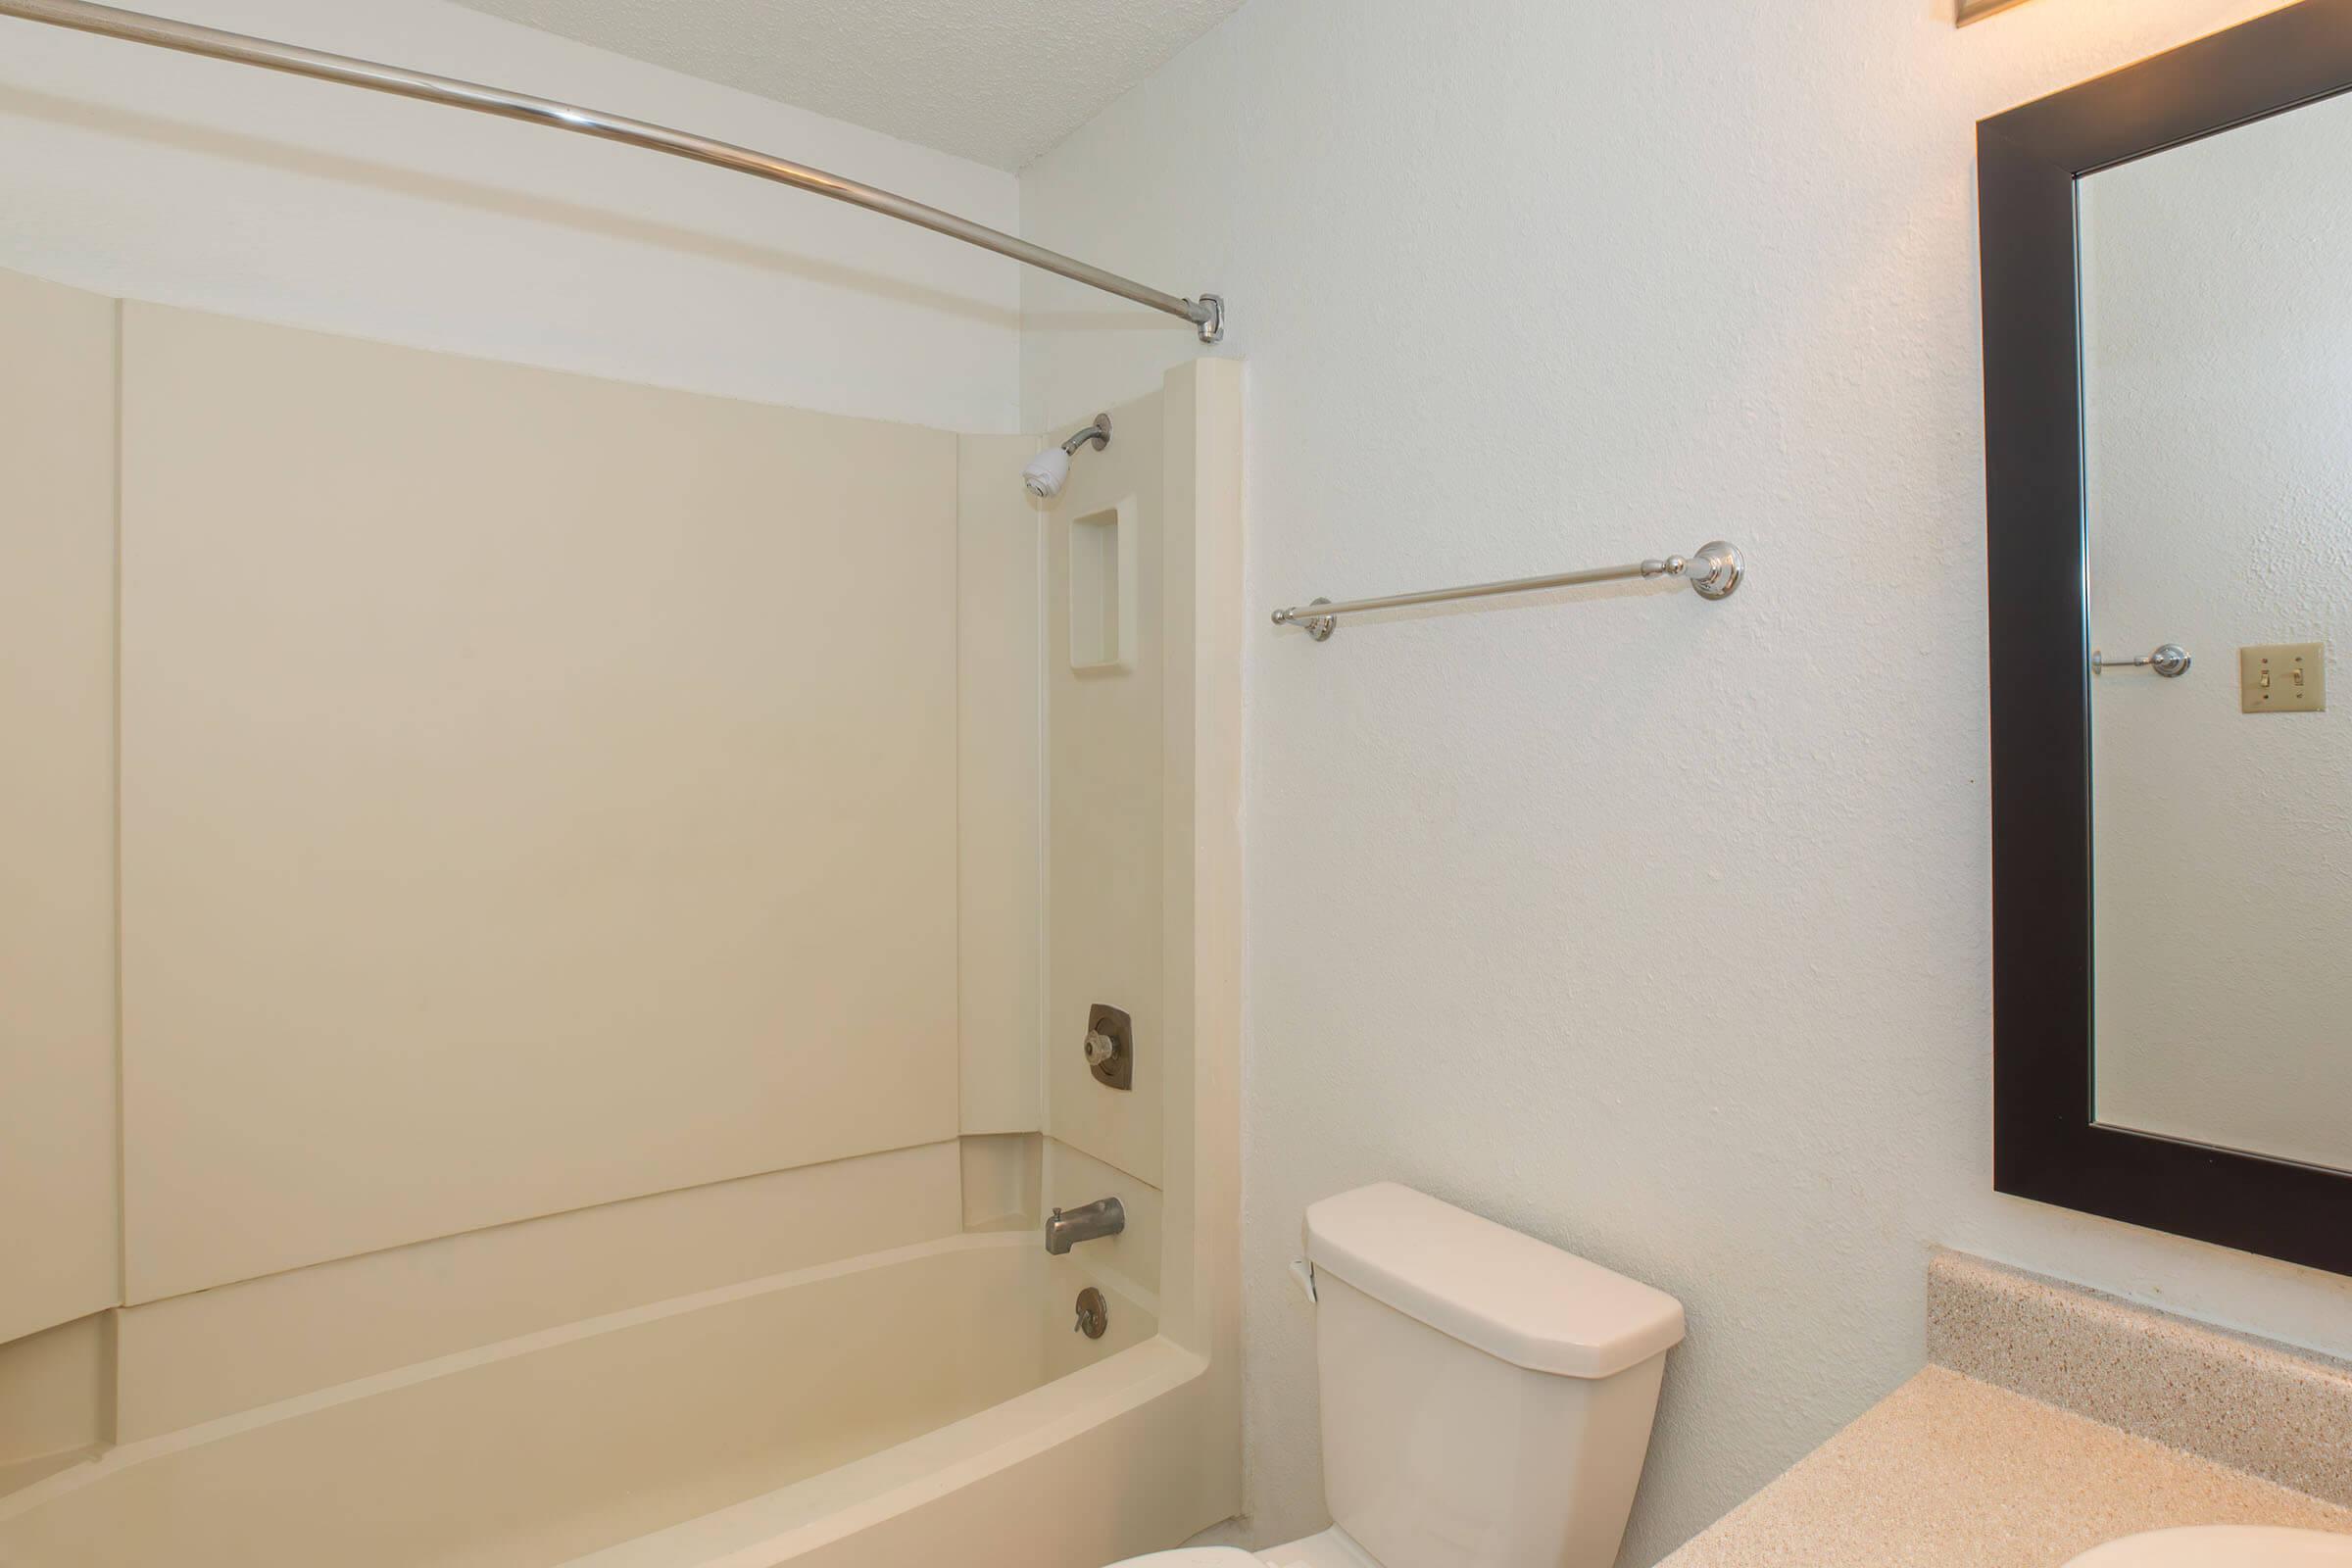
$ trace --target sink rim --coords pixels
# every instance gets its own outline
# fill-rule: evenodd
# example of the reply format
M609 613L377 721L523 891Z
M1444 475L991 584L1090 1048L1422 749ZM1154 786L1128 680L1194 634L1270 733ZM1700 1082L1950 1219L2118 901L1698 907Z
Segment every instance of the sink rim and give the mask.
M2135 1564L2148 1564L2155 1568L2185 1568L2207 1559L2179 1554L2201 1547L2219 1550L2274 1547L2278 1555L2262 1558L2282 1568L2319 1568L2332 1564L2352 1564L2352 1533L2270 1525L2211 1524L2143 1532L2106 1542L2071 1559L2065 1568L2132 1568Z

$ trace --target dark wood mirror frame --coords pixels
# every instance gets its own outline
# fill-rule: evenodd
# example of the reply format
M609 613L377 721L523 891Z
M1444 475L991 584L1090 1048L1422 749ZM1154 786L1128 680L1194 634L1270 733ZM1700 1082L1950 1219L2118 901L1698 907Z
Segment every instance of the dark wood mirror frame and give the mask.
M2352 0L2309 0L1979 123L1987 445L1995 1089L1994 1186L2005 1193L2320 1268L2352 1275L2352 1175L2096 1124L2094 1102L2089 691L2077 243L2077 181L2083 175L2352 89Z

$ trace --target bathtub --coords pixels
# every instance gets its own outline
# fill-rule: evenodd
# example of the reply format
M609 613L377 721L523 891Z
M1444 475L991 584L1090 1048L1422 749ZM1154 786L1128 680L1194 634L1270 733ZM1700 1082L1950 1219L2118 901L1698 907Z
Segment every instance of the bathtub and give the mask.
M0 1499L0 1562L15 1568L115 1568L171 1562L177 1568L393 1568L574 1564L587 1568L905 1568L911 1564L1083 1568L1173 1544L1200 1525L1193 1477L1206 1361L1159 1333L1154 1301L1073 1256L1047 1258L1034 1231L957 1237L717 1289L437 1359L129 1445ZM1109 1329L1100 1341L1073 1332L1075 1295L1092 1283L1109 1299Z

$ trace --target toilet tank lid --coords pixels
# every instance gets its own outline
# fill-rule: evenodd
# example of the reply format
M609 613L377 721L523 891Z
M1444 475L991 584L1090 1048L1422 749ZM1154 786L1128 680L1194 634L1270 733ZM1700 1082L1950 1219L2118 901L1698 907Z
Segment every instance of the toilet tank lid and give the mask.
M1482 1351L1528 1370L1581 1378L1602 1378L1661 1354L1685 1337L1682 1304L1666 1294L1518 1232L1397 1184L1385 1182L1329 1198L1308 1206L1305 1222L1309 1262L1372 1298Z

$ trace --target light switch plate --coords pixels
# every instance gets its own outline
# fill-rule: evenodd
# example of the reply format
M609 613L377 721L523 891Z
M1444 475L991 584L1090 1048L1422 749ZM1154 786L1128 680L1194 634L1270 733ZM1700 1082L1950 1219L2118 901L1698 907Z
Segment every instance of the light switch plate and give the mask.
M2241 648L2241 710L2247 713L2281 712L2315 712L2325 710L2326 646L2323 642Z

